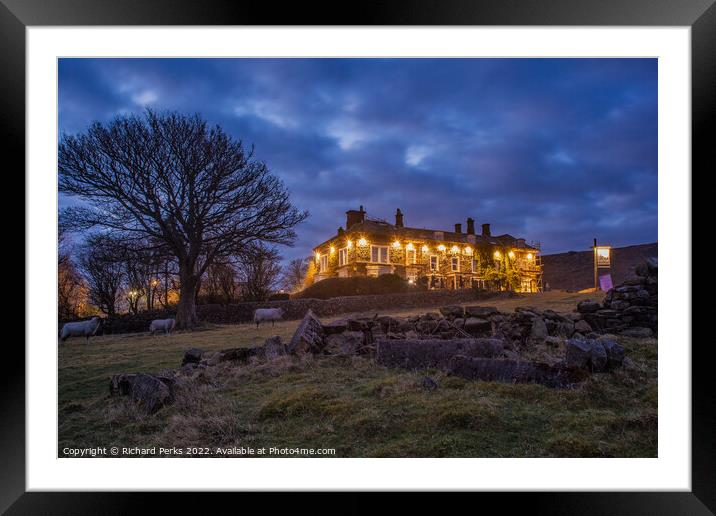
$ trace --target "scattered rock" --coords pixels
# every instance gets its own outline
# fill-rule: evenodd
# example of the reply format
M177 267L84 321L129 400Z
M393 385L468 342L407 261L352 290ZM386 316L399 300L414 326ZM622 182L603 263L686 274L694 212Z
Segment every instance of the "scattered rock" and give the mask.
M279 336L274 336L266 339L264 346L264 355L267 360L271 360L275 358L286 354L286 349Z
M576 331L583 334L587 334L591 332L592 328L589 323L585 320L578 320L574 325L574 331Z
M538 342L543 341L547 338L548 334L548 330L544 320L539 317L535 317L533 320L530 333L530 340L534 342Z
M201 349L196 348L192 348L187 350L182 361L182 366L189 363L196 363L198 364L201 360L203 352Z
M577 311L581 313L591 313L596 311L602 308L601 304L595 301L591 300L580 301L577 305Z
M590 339L569 339L566 343L566 355L565 362L568 367L582 369L594 372L600 372L606 370L607 364L607 354L602 344L596 340Z
M314 315L313 311L309 309L294 334L287 348L288 353L292 354L310 352L315 354L322 352L323 348L325 344L324 339L325 334L320 320ZM353 321L348 321L349 328Z
M163 407L173 402L172 385L173 387L173 379L166 377L160 377L143 373L131 374L122 374L114 375L110 381L110 394L113 396L129 396L146 414L153 414Z
M486 319L475 317L470 317L464 321L463 329L467 332L473 335L480 334L491 331L492 327L492 323Z
M625 355L625 348L612 339L603 337L597 340L605 350L607 358L607 369L612 370L621 367L623 363Z

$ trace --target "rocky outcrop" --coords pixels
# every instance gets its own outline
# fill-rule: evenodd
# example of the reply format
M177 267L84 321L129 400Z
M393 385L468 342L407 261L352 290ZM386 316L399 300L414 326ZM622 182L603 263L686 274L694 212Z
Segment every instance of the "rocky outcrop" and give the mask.
M609 290L606 294L602 305L593 301L585 301L578 304L577 309L586 323L591 327L592 331L618 333L628 336L640 338L650 337L656 335L658 331L658 264L656 258L650 258L636 267L636 276Z
M128 396L137 406L141 410L147 414L153 414L163 407L172 403L174 399L173 393L174 379L168 376L160 376L141 373L125 373L114 375L110 381L110 396Z

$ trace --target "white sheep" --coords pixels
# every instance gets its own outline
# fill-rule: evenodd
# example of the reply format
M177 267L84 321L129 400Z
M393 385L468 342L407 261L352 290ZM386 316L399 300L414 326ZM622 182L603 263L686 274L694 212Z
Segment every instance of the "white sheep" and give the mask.
M158 319L151 322L149 330L152 335L158 331L164 331L168 336L174 328L176 323L174 317L169 319Z
M95 335L101 323L101 319L98 317L93 317L92 319L84 321L66 323L61 330L60 341L63 342L70 337L76 337L85 336L87 345L89 342L89 337Z
M267 321L271 321L273 326L275 325L275 321L282 319L283 313L283 309L279 308L266 308L262 309L256 309L254 313L254 321L258 329L260 322Z

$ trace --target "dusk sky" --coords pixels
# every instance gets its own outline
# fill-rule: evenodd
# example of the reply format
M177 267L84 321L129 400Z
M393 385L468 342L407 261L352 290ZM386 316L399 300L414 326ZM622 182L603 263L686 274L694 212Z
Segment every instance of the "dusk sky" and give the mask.
M615 247L657 241L657 59L61 59L59 66L59 134L83 132L92 121L106 122L123 113L141 113L145 108L200 114L249 146L286 184L297 208L310 210L311 217L297 228L298 238L294 248L279 248L285 259L310 255L313 247L331 236L345 223L345 211L363 205L369 216L394 221L395 208L402 208L407 226L451 230L454 224L473 216L477 225L490 222L493 234L507 234L541 242L543 253L588 249L594 237ZM68 199L60 197L60 207L68 206Z

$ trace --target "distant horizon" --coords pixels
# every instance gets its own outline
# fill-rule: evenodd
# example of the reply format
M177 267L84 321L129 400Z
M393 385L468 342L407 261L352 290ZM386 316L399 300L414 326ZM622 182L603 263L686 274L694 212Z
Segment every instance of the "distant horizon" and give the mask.
M277 247L284 261L311 256L311 249L345 225L345 211L364 205L369 216L391 221L398 207L405 215L406 226L449 230L471 216L477 225L490 222L493 232L541 242L543 255L588 249L594 237L617 248L657 241L657 70L657 59L220 59L59 59L58 126L60 135L81 133L94 121L105 123L122 114L137 114L146 109L200 114L211 124L217 124L248 147L255 144L256 154L287 185L293 204L311 212L311 217L297 228L296 247ZM75 202L60 193L60 209Z

